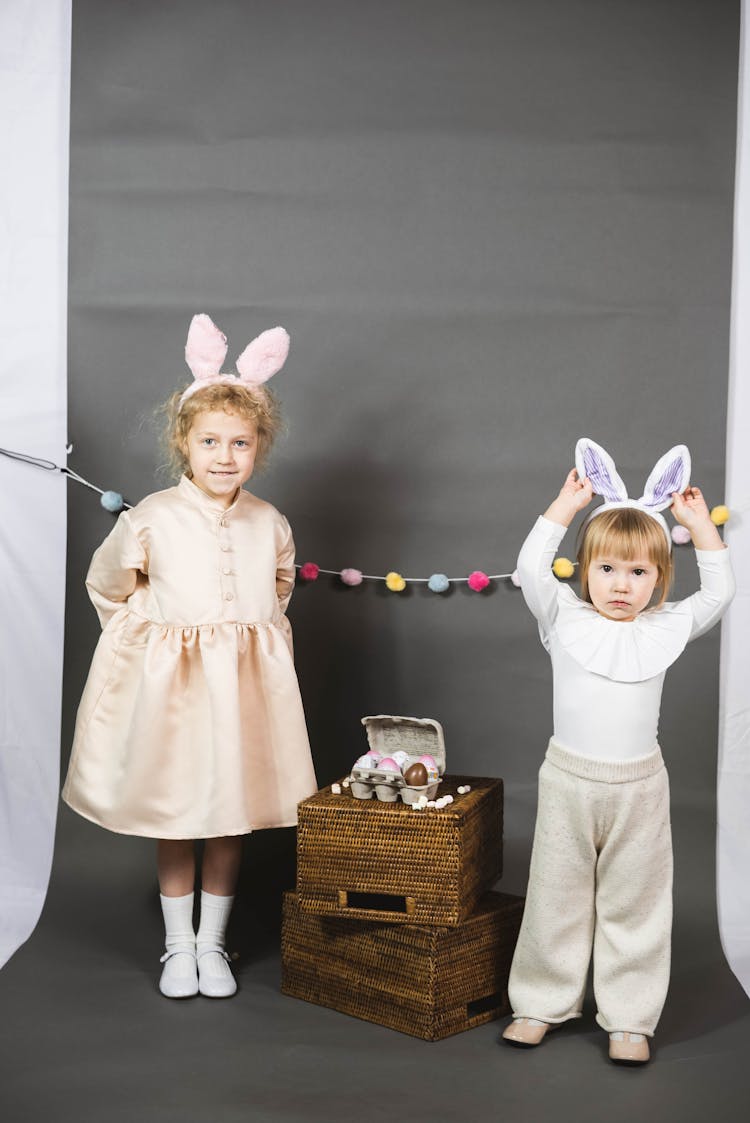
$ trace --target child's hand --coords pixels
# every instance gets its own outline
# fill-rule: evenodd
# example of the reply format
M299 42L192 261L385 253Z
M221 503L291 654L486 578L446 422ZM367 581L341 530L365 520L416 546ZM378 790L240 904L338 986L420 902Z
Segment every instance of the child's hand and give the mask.
M674 492L672 496L673 501L670 509L677 522L689 530L695 546L699 549L716 549L723 548L724 544L715 526L711 520L709 510L700 488L690 486L682 493Z
M588 478L581 480L578 475L577 471L574 467L568 474L558 496L553 502L545 513L545 517L564 526L569 526L576 514L590 503L593 497L593 486Z
M690 486L682 493L674 492L672 496L673 501L670 509L677 522L692 532L693 528L707 521L710 522L710 514L705 500L699 488Z

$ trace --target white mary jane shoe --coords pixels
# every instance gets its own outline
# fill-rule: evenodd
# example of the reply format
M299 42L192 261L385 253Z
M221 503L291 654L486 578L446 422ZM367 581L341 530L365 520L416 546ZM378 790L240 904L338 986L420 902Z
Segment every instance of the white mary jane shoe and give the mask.
M172 950L165 953L160 960L164 965L159 984L159 989L164 996L171 998L185 998L192 997L198 994L199 987L195 949L185 947Z
M233 996L237 990L237 984L229 965L230 957L223 948L216 946L200 949L197 956L198 974L198 989L202 995L214 998L225 998Z

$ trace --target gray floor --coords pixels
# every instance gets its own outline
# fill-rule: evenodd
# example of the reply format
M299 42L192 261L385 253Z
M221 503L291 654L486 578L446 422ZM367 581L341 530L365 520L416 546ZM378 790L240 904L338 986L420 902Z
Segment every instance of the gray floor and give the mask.
M279 994L278 907L281 889L294 882L294 831L274 832L248 841L242 878L242 903L232 919L231 946L240 950L238 997L222 1003L198 998L181 1003L163 1000L156 989L161 934L151 866L152 843L109 835L62 809L56 862L47 906L36 933L0 974L0 1006L2 1010L0 1104L4 1123L89 1123L168 1123L377 1119L534 1121L550 1118L581 1123L649 1118L682 1121L744 1118L749 1104L750 1004L721 957L713 911L704 904L712 863L710 808L676 823L678 887L672 986L650 1067L636 1070L615 1067L605 1059L606 1037L593 1023L593 1010L531 1052L498 1045L499 1022L435 1043L427 1043ZM510 846L502 888L512 890L522 872Z

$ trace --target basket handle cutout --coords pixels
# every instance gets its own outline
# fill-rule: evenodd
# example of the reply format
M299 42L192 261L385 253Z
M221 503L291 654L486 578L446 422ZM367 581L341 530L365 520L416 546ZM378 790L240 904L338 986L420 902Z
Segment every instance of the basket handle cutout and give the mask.
M405 914L410 916L414 914L416 907L416 901L414 897L376 893L370 893L338 890L338 903L340 908L363 909L367 910Z
M495 1010L501 1007L504 1001L504 995L501 993L495 993L468 1003L466 1007L467 1021L479 1016Z

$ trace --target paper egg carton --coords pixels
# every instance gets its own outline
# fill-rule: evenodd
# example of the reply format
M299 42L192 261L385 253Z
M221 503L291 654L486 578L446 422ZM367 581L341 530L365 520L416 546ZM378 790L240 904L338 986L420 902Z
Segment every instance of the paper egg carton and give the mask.
M433 719L388 715L375 715L361 718L362 723L365 727L370 750L379 754L384 758L398 752L407 754L407 759L402 768L402 773L423 754L430 754L437 764L439 778L420 786L409 786L402 775L372 767L368 768L354 766L351 772L350 788L356 799L370 799L375 797L384 802L396 802L399 798L406 804L414 804L423 795L430 800L434 799L446 769L446 752L442 725Z

